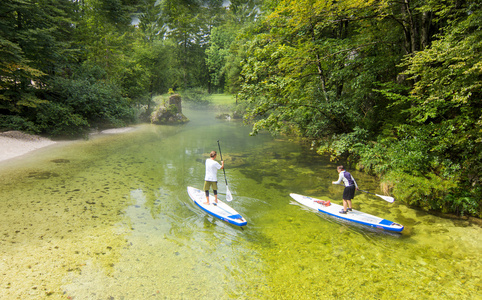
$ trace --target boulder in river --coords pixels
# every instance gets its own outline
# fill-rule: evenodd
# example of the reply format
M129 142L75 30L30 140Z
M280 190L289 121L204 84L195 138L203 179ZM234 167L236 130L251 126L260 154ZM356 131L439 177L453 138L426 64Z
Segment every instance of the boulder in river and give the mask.
M180 95L174 94L169 97L169 100L154 111L151 116L151 123L156 124L182 124L190 121L189 119L182 114L182 100Z

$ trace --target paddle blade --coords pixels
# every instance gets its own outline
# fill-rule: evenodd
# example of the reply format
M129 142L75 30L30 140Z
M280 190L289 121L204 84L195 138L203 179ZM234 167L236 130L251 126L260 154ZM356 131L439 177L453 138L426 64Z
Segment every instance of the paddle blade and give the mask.
M232 195L227 185L226 187L226 200L228 201L232 201L233 199Z
M375 195L390 203L392 203L396 200L392 197L379 195L377 194Z

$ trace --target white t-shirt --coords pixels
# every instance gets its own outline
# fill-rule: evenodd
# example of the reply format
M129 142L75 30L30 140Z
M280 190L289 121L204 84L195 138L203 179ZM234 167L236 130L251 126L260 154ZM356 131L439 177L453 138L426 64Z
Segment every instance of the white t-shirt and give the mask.
M205 163L206 167L205 181L208 181L217 182L217 170L221 169L221 165L216 161L212 159L208 158Z

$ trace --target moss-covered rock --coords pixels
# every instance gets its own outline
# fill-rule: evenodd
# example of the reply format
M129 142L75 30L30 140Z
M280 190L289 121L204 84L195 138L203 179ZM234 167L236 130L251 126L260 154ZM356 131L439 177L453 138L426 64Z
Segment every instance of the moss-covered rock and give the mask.
M169 97L169 101L158 107L151 115L151 124L182 124L190 121L189 119L182 114L182 104L181 106L182 100L179 94L174 94Z

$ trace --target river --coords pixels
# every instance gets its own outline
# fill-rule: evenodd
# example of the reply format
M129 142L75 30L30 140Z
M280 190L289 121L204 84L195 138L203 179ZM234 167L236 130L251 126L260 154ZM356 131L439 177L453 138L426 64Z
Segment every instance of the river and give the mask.
M288 194L292 192L307 195L341 204L343 187L330 184L338 177L336 164L293 141L264 134L249 136L250 128L238 122L217 120L213 111L184 111L190 122L180 126L139 125L131 132L99 135L86 140L63 143L8 161L0 166L0 299L389 299L475 299L481 295L481 278L482 228L468 221L442 218L409 208L398 201L392 204L365 193L356 193L354 208L405 225L402 234L392 234L360 225L347 224L319 214L296 204ZM217 139L221 144L229 188L235 199L229 204L247 219L248 225L240 229L205 214L191 202L186 191L186 186L203 187L204 161L212 150L218 150ZM350 169L362 189L380 193L376 179ZM223 173L218 171L220 194L226 191Z

